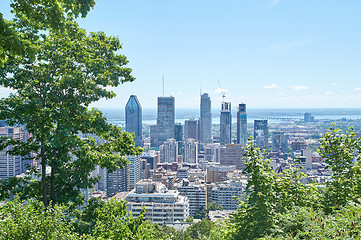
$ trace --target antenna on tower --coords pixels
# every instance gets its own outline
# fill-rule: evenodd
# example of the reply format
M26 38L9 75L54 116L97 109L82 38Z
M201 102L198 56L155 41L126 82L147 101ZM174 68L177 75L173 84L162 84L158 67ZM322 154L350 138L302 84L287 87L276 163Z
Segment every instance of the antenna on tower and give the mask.
M222 102L224 102L225 97L226 97L224 89L222 88L219 79L218 81L218 85L219 83L220 90L222 94Z
M200 95L202 95L201 83L200 86Z
M162 90L163 96L164 98L164 74L163 76L163 86Z

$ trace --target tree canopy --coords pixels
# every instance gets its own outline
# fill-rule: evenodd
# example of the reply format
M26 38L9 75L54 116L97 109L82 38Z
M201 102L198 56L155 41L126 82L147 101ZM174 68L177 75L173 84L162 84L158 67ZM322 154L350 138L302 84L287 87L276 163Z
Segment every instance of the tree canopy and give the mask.
M122 83L134 81L131 75L131 69L123 67L128 63L126 57L116 52L122 48L118 38L107 36L101 32L88 34L70 19L64 23L63 32L53 31L32 39L32 46L35 50L35 61L28 57L9 56L8 60L0 69L0 85L15 90L9 97L0 100L1 119L6 119L10 125L24 125L32 136L24 142L20 140L6 139L2 141L2 147L14 146L10 153L14 155L19 155L25 158L35 156L41 164L42 192L34 191L35 195L42 196L43 202L47 206L49 195L52 202L76 202L80 196L80 190L91 186L98 180L88 175L98 165L111 171L128 164L123 155L132 155L140 153L140 148L135 148L132 136L124 132L118 127L107 123L101 112L95 109L87 110L90 104L102 98L111 99L116 95L106 88L117 86ZM78 133L88 134L95 134L106 142L98 145L90 138L82 139ZM33 180L24 185L31 185L39 189L39 183ZM50 177L46 173L46 166L51 166ZM24 32L24 36L33 37L31 33ZM38 174L35 168L33 173Z
M30 32L35 33L41 30L61 30L68 17L76 18L80 16L85 17L91 8L93 8L95 4L95 0L60 0L56 1L42 0L11 0L10 6L12 14L16 17L14 20L6 20L0 11L0 66L7 60L9 56L22 56L29 55L33 58L35 53L31 46L31 42L28 42L28 39L24 39L22 34L24 30L19 31L15 25L27 26L26 32Z

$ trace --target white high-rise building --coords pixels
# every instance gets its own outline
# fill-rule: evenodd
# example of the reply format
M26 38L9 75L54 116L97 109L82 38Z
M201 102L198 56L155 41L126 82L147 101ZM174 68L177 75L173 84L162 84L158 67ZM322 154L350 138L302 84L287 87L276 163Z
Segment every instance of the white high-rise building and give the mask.
M311 149L307 147L307 148L304 149L300 152L302 152L302 156L305 156L306 158L306 170L308 170L312 169L312 149Z
M184 144L184 153L183 162L186 163L194 163L194 164L198 163L198 142L197 142L193 139L187 139Z
M189 208L190 206L189 212L192 217L195 214L198 209L203 208L201 207L206 208L207 204L207 189L205 185L203 184L190 183L187 179L185 179L178 185L178 190L182 196L187 196L189 200Z
M178 145L175 139L167 139L165 143L159 147L160 155L160 162L167 162L171 163L173 162L177 162L178 154Z
M21 156L13 156L7 153L7 151L11 150L13 146L8 146L0 152L0 179L4 180L5 179L10 177L14 177L17 175L22 173L22 166L21 162L22 160ZM8 137L13 139L18 140L22 139L22 131L21 127L1 127L0 130L0 137Z
M128 156L126 157L130 163L128 168L129 170L129 190L130 190L134 189L137 182L140 181L140 163L141 157L139 156L131 155L133 156Z
M238 205L238 201L242 200L246 185L244 182L232 182L228 183L225 183L219 184L215 187L212 190L212 201L217 203L221 205L224 209L225 210L236 210Z
M155 223L161 224L178 222L184 222L189 215L189 201L187 197L180 195L179 191L175 190L168 190L165 185L159 182L151 182L143 180L137 183L135 189L134 189L128 193L126 198L127 204L127 210L132 212L133 217L138 217L144 207L146 212L144 216L145 220L149 220Z

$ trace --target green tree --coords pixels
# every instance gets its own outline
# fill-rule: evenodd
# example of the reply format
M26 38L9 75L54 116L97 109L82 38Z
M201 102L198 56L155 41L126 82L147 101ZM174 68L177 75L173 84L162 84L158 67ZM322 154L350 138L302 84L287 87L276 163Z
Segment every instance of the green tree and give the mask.
M200 208L196 211L194 215L194 219L205 219L209 216L207 216L208 212L206 208L202 207Z
M90 176L90 172L98 165L112 171L127 164L127 160L122 156L139 154L141 149L135 148L132 135L124 132L118 127L107 123L101 112L95 109L87 110L90 104L102 98L110 99L115 96L114 92L107 90L107 87L115 87L124 82L130 82L135 79L130 75L131 69L123 67L128 63L126 57L115 52L122 48L118 38L108 37L102 32L88 34L74 22L68 20L61 34L57 31L50 31L48 35L41 35L39 39L34 39L33 46L36 50L36 60L32 61L29 57L18 58L10 56L8 60L0 70L0 85L16 91L8 97L0 100L0 119L8 119L9 125L24 125L32 136L25 142L8 139L3 140L0 148L13 145L10 154L26 157L33 152L41 165L41 174L34 168L32 173L41 175L41 189L39 182L35 180L22 183L26 187L31 186L35 197L40 197L46 207L50 199L53 204L60 203L81 204L80 190L92 186L98 179ZM98 145L93 138L80 139L79 132L95 134L106 142ZM51 173L47 175L45 166L51 166Z
M301 181L307 179L307 174L301 172L299 168L295 168L293 169L287 169L281 174L276 175L276 181L274 187L276 197L275 202L275 206L276 212L281 213L286 211L291 210L296 206L305 207L310 207L314 209L320 208L321 200L321 194L317 188L314 184L305 184Z
M9 56L22 56L29 55L33 60L34 54L34 50L29 44L28 39L24 38L22 33L25 29L28 32L37 33L41 30L50 30L48 29L59 30L62 28L67 16L77 17L80 15L84 18L90 9L94 7L95 3L95 0L60 0L56 1L44 0L11 0L10 8L16 18L13 22L5 19L0 11L0 65L2 65ZM19 25L27 26L27 28L20 31L14 25L15 21Z
M361 223L360 217L361 209L359 205L349 205L345 207L341 207L339 210L335 210L332 214L326 214L321 210L317 210L307 207L297 207L282 214L277 214L278 222L280 230L276 233L270 235L261 239L360 239Z
M275 227L274 221L276 213L275 210L275 202L276 198L275 191L275 182L276 180L274 170L269 166L270 160L264 157L265 153L261 152L260 148L255 148L252 143L248 144L244 155L246 167L244 173L248 175L248 183L246 188L247 200L245 201L241 201L236 213L232 216L234 217L233 223L235 224L231 228L231 232L233 239L255 239L271 233L271 232Z
M215 224L211 221L206 219L204 219L197 223L195 223L188 227L186 231L189 236L194 239L205 239L210 235L211 231Z
M325 211L328 212L346 205L350 201L357 201L360 195L361 181L360 156L361 150L361 140L353 130L352 127L344 133L339 129L332 127L322 138L319 152L323 159L328 164L327 168L331 170L332 179L326 183L327 187L325 190L324 203Z
M211 202L207 204L207 210L209 214L209 211L221 210L222 212L223 208L219 203L215 202Z
M126 203L123 201L117 201L112 199L94 209L95 211L95 219L90 221L95 222L91 235L98 239L153 239L151 228L152 228L151 224L143 221L143 215L145 211L141 214L138 218L134 219L131 214L128 213L126 209Z
M56 206L49 211L45 211L41 202L33 201L25 203L16 201L11 201L0 207L0 239L27 239L31 240L68 239L80 239L79 235L74 232L71 221L65 220L63 213L64 208Z

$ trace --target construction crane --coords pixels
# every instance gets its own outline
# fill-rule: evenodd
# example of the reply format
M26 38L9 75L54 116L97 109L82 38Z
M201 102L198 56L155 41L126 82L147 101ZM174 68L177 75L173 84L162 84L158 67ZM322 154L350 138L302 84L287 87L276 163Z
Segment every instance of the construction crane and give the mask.
M221 86L220 82L218 79L218 84L221 92L222 94L222 102L224 102L226 95L224 90Z

